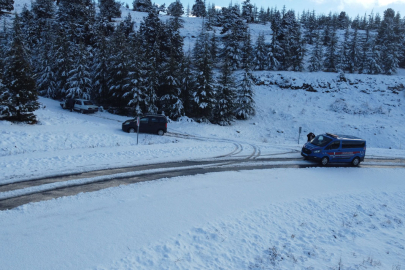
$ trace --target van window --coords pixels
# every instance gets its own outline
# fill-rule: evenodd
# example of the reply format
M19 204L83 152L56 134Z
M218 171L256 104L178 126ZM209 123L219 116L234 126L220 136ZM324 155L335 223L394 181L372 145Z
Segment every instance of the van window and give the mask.
M333 140L327 137L322 135L319 135L315 137L311 142L311 144L322 147L326 146L326 145L332 141Z
M154 123L158 123L158 121L159 123L158 118L153 117L152 119L151 117L151 122Z
M343 149L352 148L364 148L365 146L365 142L363 141L342 141L342 147Z
M149 120L148 117L144 117L140 119L140 123L143 124L147 124Z
M325 149L328 150L338 149L340 145L340 141L336 141L334 142L333 142Z

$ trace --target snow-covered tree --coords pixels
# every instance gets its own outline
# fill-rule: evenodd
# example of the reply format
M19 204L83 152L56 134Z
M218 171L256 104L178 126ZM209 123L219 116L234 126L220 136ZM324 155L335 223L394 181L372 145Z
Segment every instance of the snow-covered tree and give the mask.
M323 66L324 66L324 70L328 72L335 72L337 71L338 61L337 46L338 48L338 40L335 27L331 29L330 33L329 31L330 35L328 39L329 41L326 48L325 56Z
M193 16L200 17L205 17L207 13L206 14L206 9L205 2L201 0L196 0L194 5L192 7L191 13Z
M52 25L49 21L46 27L42 38L38 47L41 50L38 50L39 55L38 59L38 63L36 73L38 94L52 98L57 98L57 80L56 76L54 72L55 59L53 57L54 53L53 49L54 49L53 45L55 41L54 33L51 29Z
M348 65L348 69L350 73L354 73L358 68L360 64L361 60L361 49L359 41L358 31L357 28L355 28L350 41L349 40L348 49L348 59L347 63Z
M152 4L151 0L134 0L133 3L133 9L134 11L147 12L152 8Z
M382 68L384 73L390 75L394 74L399 66L399 61L401 49L400 48L401 45L399 32L395 31L396 25L394 20L395 16L395 13L393 9L389 8L384 13L384 18L379 28L378 33L376 40L376 43L379 47L381 52Z
M244 41L244 53L242 54L243 58L242 60L243 66L242 80L240 82L237 86L235 108L234 112L237 119L247 119L253 116L255 113L253 93L253 86L251 66L253 55L249 53L252 49L250 37L250 31L246 37Z
M180 0L176 0L176 1L170 4L167 9L167 15L170 15L175 17L179 17L183 15L184 13L184 9L182 3L181 4Z
M194 55L195 71L196 72L194 84L194 88L192 92L193 106L192 104L193 112L193 117L200 121L208 120L212 118L212 112L215 102L215 81L213 71L213 66L210 48L209 43L209 37L203 28L195 44L193 55Z
M221 74L218 83L216 87L216 103L213 111L213 115L212 122L224 126L231 125L235 118L234 114L236 98L236 92L235 94L236 87L235 80L232 74L232 71L229 59L225 58L223 65L221 69Z
M113 16L114 18L121 17L120 3L119 3L114 0L99 0L99 4L100 12L101 16L105 18L111 23Z
M244 0L242 4L242 12L241 17L246 20L247 24L248 23L254 22L254 18L255 19L253 11L254 11L254 7L250 2L250 0Z
M315 45L313 46L311 55L309 61L308 69L310 72L314 72L322 70L323 66L323 50L322 41L320 33L320 31L318 30L316 39L315 40Z
M92 84L89 63L89 53L83 43L78 46L74 44L73 51L73 56L74 64L72 69L68 73L67 84L67 88L64 95L68 98L81 98L89 100L91 96Z
M13 38L7 49L4 70L4 74L0 88L0 110L1 110L5 120L34 123L36 122L36 117L33 112L39 108L38 97L36 90L35 80L33 77L32 69L28 60L30 58L26 51L21 30L20 22L18 14L16 14L13 24Z
M14 0L0 0L0 17L4 14L13 10L14 10Z
M224 37L223 48L221 55L224 58L226 58L231 69L234 70L238 69L241 63L241 55L242 53L241 48L238 37L237 30L234 26L231 31Z
M259 33L254 50L253 66L255 70L263 70L267 69L269 65L268 58L269 51L265 43L265 38L263 33Z

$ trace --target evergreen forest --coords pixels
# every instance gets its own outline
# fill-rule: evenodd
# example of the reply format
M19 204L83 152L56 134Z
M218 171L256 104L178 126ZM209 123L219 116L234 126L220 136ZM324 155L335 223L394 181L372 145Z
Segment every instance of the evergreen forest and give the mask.
M185 115L199 122L209 122L221 125L229 125L236 119L247 119L255 114L253 87L255 70L306 72L328 72L395 75L398 68L405 68L405 18L389 7L383 14L366 14L362 17L350 18L345 12L324 14L318 14L314 11L304 11L299 14L292 10L272 8L258 8L248 0L216 10L214 3L206 8L204 0L197 0L193 6L185 9L179 0L169 4L167 8L153 4L148 0L137 0L133 2L132 10L145 12L144 18L138 27L129 15L121 19L122 4L114 0L33 0L30 9L25 5L20 13L13 13L14 0L0 0L0 120L20 121L32 123L36 122L34 111L39 108L38 95L58 100L69 98L89 99L113 113L132 116L148 113L163 113L174 121ZM203 22L194 46L186 51L180 30L184 24L183 18L188 16L203 17ZM271 29L272 35L260 34L257 39L252 40L249 24L262 24ZM163 18L160 13L170 15Z

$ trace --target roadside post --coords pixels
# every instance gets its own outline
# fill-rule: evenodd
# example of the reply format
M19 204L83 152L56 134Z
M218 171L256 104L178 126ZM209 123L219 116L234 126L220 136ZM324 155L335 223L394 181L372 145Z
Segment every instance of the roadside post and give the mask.
M302 127L299 127L299 132L298 143L299 145L300 135L302 131Z
M139 133L140 119L139 115L137 118L137 144L138 146Z

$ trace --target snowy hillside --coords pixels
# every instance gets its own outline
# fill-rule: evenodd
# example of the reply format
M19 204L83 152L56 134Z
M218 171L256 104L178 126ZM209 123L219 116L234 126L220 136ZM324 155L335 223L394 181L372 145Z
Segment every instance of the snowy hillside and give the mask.
M231 126L221 126L208 123L197 123L186 117L168 123L168 133L163 136L144 134L131 134L121 131L122 122L130 118L101 111L87 115L62 109L58 101L40 96L40 107L35 113L39 123L32 125L0 121L0 207L6 199L31 194L38 194L46 199L50 189L57 190L70 185L79 187L89 183L121 177L139 178L139 183L122 185L91 192L79 190L79 194L25 204L13 209L0 211L0 269L67 270L80 269L115 270L134 269L148 270L173 269L240 269L385 270L400 270L405 268L405 180L405 71L400 69L395 76L315 72L253 71L256 116L248 120L233 122ZM312 163L301 158L300 151L309 131L318 134L326 132L354 135L367 140L366 158L358 169L348 166L310 167ZM185 18L185 24L181 32L185 37L184 50L194 47L202 22L199 18ZM188 161L204 173L183 176L166 176L158 180L143 182L144 174L159 175L185 166ZM272 165L273 169L245 170L240 166L228 171L205 173L211 167L227 168L239 160L261 167ZM125 167L130 171L86 177L79 173ZM31 185L35 179L49 177L56 179L77 173L77 179ZM269 26L256 24L251 26L252 40L264 31L271 32ZM123 18L130 11L138 26L146 13L123 10ZM31 4L29 0L16 0L16 11L22 10L23 3ZM154 164L154 169L136 170L136 166ZM164 167L171 162L178 162L174 168ZM204 161L214 161L219 164L204 165ZM13 184L22 184L18 189L8 188ZM234 75L240 80L240 70ZM293 169L285 165L297 165Z

